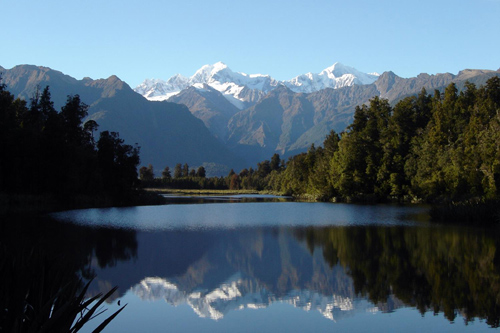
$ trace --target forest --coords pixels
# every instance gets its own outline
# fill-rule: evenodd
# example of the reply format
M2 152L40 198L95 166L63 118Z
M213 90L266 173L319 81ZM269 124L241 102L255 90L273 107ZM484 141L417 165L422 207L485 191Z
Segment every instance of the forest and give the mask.
M94 137L99 125L93 120L83 122L87 114L88 106L83 103L78 95L68 96L66 103L59 112L54 109L50 94L49 87L35 93L29 102L15 98L0 81L0 153L2 157L0 161L0 186L3 204L16 205L11 201L17 199L26 201L28 197L35 198L43 204L54 203L68 207L74 205L126 204L134 196L134 191L139 185L137 170L139 163L139 147L126 145L116 132L102 131L98 138Z
M431 95L424 89L416 96L406 97L393 106L385 99L373 97L368 104L356 107L352 124L342 133L331 132L325 139L322 147L311 146L307 152L291 157L285 163L277 153L271 159L258 163L256 170L249 168L236 173L232 169L227 177L205 179L185 164L182 172L177 172L172 176L168 167L164 170L161 178L154 179L152 169L143 168L140 174L146 185L161 187L223 189L244 189L265 190L314 200L356 202L420 202L441 203L446 202L475 204L487 202L496 206L500 188L500 77L492 77L481 88L467 82L461 92L453 82L442 93L438 89Z
M5 157L0 160L0 187L3 194L25 194L54 197L58 202L79 201L105 202L109 204L127 204L138 187L151 187L204 189L263 190L313 200L355 202L419 202L488 203L495 207L499 196L500 176L500 77L493 77L480 87L468 82L460 93L453 82L442 92L437 90L431 95L424 89L416 96L408 96L394 105L379 97L373 97L368 104L356 107L352 124L342 133L330 132L320 147L311 146L307 152L282 160L278 154L238 173L233 170L225 177L207 177L203 165L195 169L179 163L172 172L167 165L157 179L151 165L139 168L139 146L126 145L116 132L102 131L97 139L98 124L92 120L84 122L88 108L77 95L68 97L66 103L58 113L54 108L48 87L35 93L29 102L15 98L0 84L0 154Z

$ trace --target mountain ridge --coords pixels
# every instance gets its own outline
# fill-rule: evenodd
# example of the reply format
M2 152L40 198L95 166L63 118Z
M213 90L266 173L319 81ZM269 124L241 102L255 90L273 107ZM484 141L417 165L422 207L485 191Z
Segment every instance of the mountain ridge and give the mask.
M142 164L152 164L158 172L167 165L171 167L177 163L188 163L191 167L214 162L217 166L225 165L217 175L226 175L229 170L253 166L277 153L286 158L305 151L312 145L320 146L330 131L343 132L352 121L355 107L367 103L375 96L388 99L391 105L408 96L419 94L424 87L429 93L435 90L442 91L453 81L461 91L467 81L479 86L493 76L500 76L500 71L465 69L456 74L446 73L433 75L422 73L412 78L403 78L390 71L382 73L372 84L356 84L339 88L326 88L310 93L294 91L284 83L277 83L275 87L267 92L245 86L239 89L240 102L248 106L242 109L234 105L228 95L208 84L199 82L166 101L160 102L148 101L116 76L95 80L88 78L77 80L51 68L28 65L21 65L10 69L3 69L2 81L15 96L29 100L37 88L49 84L56 109L61 108L69 94L79 94L82 101L90 105L89 116L101 123L101 130L109 129L120 132L128 144L138 142L142 147ZM221 63L217 68L208 67L198 74L198 79L213 77L212 72L226 74L225 79L220 76L218 83L228 79L227 66ZM260 86L273 87L265 76L242 76L242 80L258 78ZM236 86L227 84L228 91L234 92ZM184 120L174 121L176 115Z
M379 74L367 74L337 62L318 73L308 73L297 76L289 80L281 81L273 79L270 75L258 74L249 74L238 72L234 72L225 64L220 61L212 65L204 65L189 78L177 74L165 81L158 79L147 79L133 90L151 100L167 100L188 87L200 84L206 84L221 92L228 100L241 110L259 101L261 97L281 84L285 85L295 92L312 92L327 88L339 88L356 84L369 84L374 82ZM262 92L248 99L248 93L242 94L243 89L254 91Z
M223 174L229 172L230 166L243 168L245 164L221 142L213 136L200 119L194 117L185 105L168 102L150 102L132 90L129 85L114 75L104 79L93 80L89 78L78 80L46 67L41 67L30 65L19 65L10 70L3 70L2 83L7 84L7 89L17 97L29 101L37 89L42 89L46 86L50 86L50 92L56 110L65 104L68 95L80 95L81 100L89 106L87 119L97 120L100 132L106 130L119 132L121 138L128 144L138 144L141 148L141 164L152 164L158 173L167 165L172 167L177 163L187 163L192 166L210 165L214 164L224 170ZM212 171L207 170L208 175Z

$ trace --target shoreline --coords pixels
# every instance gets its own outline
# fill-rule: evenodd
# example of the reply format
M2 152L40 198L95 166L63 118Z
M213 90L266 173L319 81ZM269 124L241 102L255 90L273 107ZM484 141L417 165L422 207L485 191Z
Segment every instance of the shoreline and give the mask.
M100 196L80 195L76 195L63 201L58 199L54 194L14 194L0 193L0 216L12 214L32 215L39 214L44 214L68 210L94 208L120 207L154 205L160 205L165 203L166 199L162 196L158 194L143 190L135 190L131 195L124 199L116 199L104 194Z

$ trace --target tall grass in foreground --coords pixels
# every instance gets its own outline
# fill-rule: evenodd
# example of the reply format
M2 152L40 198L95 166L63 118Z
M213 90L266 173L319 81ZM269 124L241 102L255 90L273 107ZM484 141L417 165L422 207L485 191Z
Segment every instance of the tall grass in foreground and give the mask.
M23 258L19 255L12 258L3 258L0 262L0 271L4 274L14 273L8 276L3 275L0 290L1 301L0 326L0 331L13 333L30 332L77 332L92 319L106 311L101 305L116 291L116 287L105 294L98 294L86 300L87 291L92 280L84 285L81 280L71 273L52 269L51 265L41 266L34 265L30 258L40 258L36 253L32 253ZM93 332L100 332L124 309L125 305L104 320ZM22 271L25 275L16 274L21 266L28 269ZM33 276L34 271L40 273ZM44 258L45 262L49 258Z
M94 275L89 265L89 249L84 248L75 235L71 235L63 225L55 223L47 218L19 217L2 215L0 219L0 332L16 333L27 332L78 332L88 322L104 312L103 304L116 291L116 287L105 294L99 294L87 299L88 289ZM93 332L101 332L123 309L122 307L103 321ZM84 283L82 278L90 282ZM85 237L81 232L78 236Z

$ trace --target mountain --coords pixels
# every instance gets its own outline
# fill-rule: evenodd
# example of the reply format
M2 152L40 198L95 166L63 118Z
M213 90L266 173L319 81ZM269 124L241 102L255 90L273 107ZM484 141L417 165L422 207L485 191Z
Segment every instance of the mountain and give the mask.
M133 90L151 100L167 100L189 87L196 87L201 88L205 84L220 92L234 105L240 110L250 107L282 83L295 92L304 92L308 93L327 88L339 88L356 84L369 84L374 82L379 74L367 74L350 67L337 63L316 74L310 73L304 74L287 81L277 81L268 75L256 74L249 75L244 73L234 72L221 62L210 65L205 65L189 78L184 77L178 74L165 81L157 79L147 79Z
M176 95L189 87L203 88L205 84L220 92L230 102L240 110L246 108L256 102L258 99L277 86L278 82L267 75L259 75L261 74L250 75L234 72L221 62L211 65L206 65L201 68L192 76L188 78L178 74L165 81L157 79L148 79L134 89L138 93L151 100L166 100Z
M419 74L417 77L409 78L402 78L390 71L383 73L375 83L380 97L388 99L391 102L396 102L405 97L418 94L424 87L429 94L436 90L444 91L445 87L454 82L459 90L463 88L466 82L474 83L477 86L485 84L488 79L494 76L500 76L500 71L486 70L477 70L467 69L459 72L456 76L450 73L431 75L424 73Z
M290 97L294 94L320 92L326 89L335 90L345 87L371 84L378 78L378 74L367 74L350 67L337 63L316 74L310 73L298 76L290 80L280 82L275 80L268 75L237 73L228 68L223 62L210 65L205 65L192 76L188 78L178 74L165 81L154 79L146 80L134 90L151 100L165 100L186 105L194 116L202 120L211 133L229 146L237 154L252 164L267 158L276 152L283 154L293 151L297 151L323 140L332 127L341 132L350 122L351 115L341 115L347 111L337 105L332 109L332 103L324 101L324 96L332 93L320 94L309 99L304 96ZM281 100L276 103L268 103L278 95ZM360 102L365 103L372 96L368 96ZM328 107L332 112L325 111L323 107ZM343 103L346 98L339 97ZM319 111L313 110L315 104ZM286 98L282 92L290 96ZM320 115L328 112L325 117ZM271 117L274 121L268 122Z
M448 73L432 75L423 73L414 78L403 78L390 71L382 74L364 74L350 67L337 63L317 74L308 73L288 81L279 82L267 75L251 75L233 72L223 62L204 66L188 79L178 74L167 81L147 80L133 91L127 84L114 76L104 80L93 80L89 78L78 80L48 68L24 65L8 70L3 69L3 81L16 96L29 100L38 85L42 88L48 83L57 109L64 104L68 94L79 94L84 102L90 105L89 117L98 121L102 129L117 130L127 143L140 143L142 164L152 164L157 171L177 163L187 163L191 166L205 165L224 166L218 175L226 175L230 168L237 170L251 166L278 153L284 158L306 151L312 144L321 145L329 131L341 132L352 122L355 107L367 103L374 95L387 99L393 104L405 97L418 94L424 87L429 94L436 90L442 91L453 81L461 90L467 81L480 86L493 76L500 76L500 71L466 69L456 75ZM145 100L140 94L152 100L157 102Z
M316 74L309 73L298 76L288 81L282 82L293 91L298 92L310 93L327 88L331 88L336 89L348 86L370 84L377 80L379 74L376 73L370 74L363 73L353 68L337 62L333 65Z
M231 118L228 124L228 138L227 142L230 149L254 160L260 160L267 159L275 153L286 157L304 151L313 144L320 145L331 129L341 133L351 122L355 105L359 105L368 102L370 98L378 94L375 85L345 87L338 89L327 88L310 94L293 92L287 86L282 85L270 93L254 106L246 110L241 111Z
M191 86L183 90L179 93L171 97L168 101L180 104L184 104L194 116L203 121L206 127L210 130L213 135L222 140L226 137L228 120L240 110L231 103L218 91L206 84L204 84L199 88Z
M167 165L172 167L177 163L187 163L191 166L210 165L225 166L224 176L232 166L243 168L245 164L212 135L202 122L191 114L186 106L168 102L151 102L136 93L124 82L114 75L106 79L93 80L89 78L78 80L46 67L40 67L28 65L21 65L8 70L3 70L3 83L7 84L7 89L16 96L28 100L39 86L41 90L48 85L57 110L65 103L67 95L79 94L83 102L89 105L88 118L96 120L100 131L106 130L119 132L122 139L128 144L137 143L141 148L140 156L142 165L152 164L158 173Z
M274 153L278 153L284 157L288 157L307 150L313 143L317 146L322 144L326 136L332 129L339 133L352 123L355 107L369 102L372 97L377 96L387 99L393 104L405 97L418 94L424 87L429 94L435 90L444 91L445 87L454 82L459 90L463 88L466 82L470 82L480 86L493 76L500 76L500 71L480 70L465 70L456 75L448 73L435 75L421 74L414 78L402 78L391 72L385 72L372 84L346 86L338 89L327 88L310 93L296 93L283 84L269 93L253 106L236 114L229 120L227 142L230 149L251 161L259 161L270 158Z
M258 103L249 109L240 112L231 118L228 124L228 129L229 133L227 142L230 148L241 153L243 155L258 160L267 159L276 152L284 153L289 144L293 142L303 133L313 126L314 122L314 111L310 102L306 99L304 94L296 94L284 85L282 85L271 92Z

